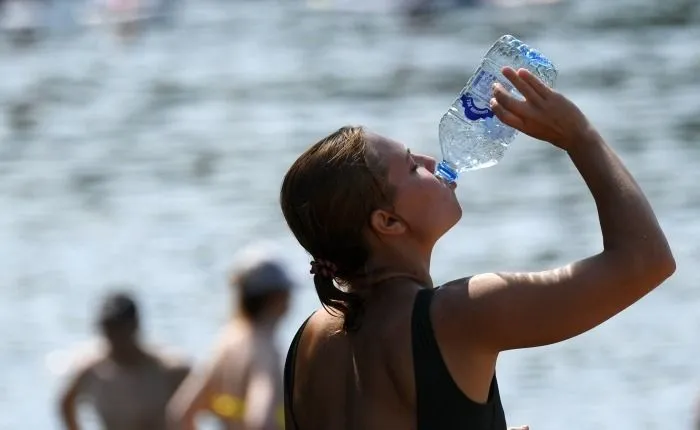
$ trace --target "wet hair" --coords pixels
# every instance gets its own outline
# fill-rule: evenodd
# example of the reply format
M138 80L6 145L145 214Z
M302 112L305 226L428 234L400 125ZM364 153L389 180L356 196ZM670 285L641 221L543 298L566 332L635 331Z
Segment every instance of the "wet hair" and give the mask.
M103 300L98 319L98 323L103 330L130 325L135 326L138 324L138 309L134 298L126 292L113 292L106 296Z
M367 275L365 266L370 256L370 251L366 236L372 212L377 209L390 207L393 200L393 191L386 184L386 169L371 151L363 128L354 126L345 126L317 142L302 154L293 164L285 175L281 189L280 202L286 222L298 241L314 259L332 263L336 270L332 277L318 271L314 276L315 289L322 304L330 313L343 315L343 329L347 331L357 329L363 308L363 298L357 293L349 289L351 281Z

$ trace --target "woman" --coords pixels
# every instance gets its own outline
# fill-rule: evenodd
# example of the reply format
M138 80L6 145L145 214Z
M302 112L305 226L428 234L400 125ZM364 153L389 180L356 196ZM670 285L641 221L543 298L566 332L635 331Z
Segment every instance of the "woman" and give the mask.
M218 420L222 430L249 430L253 429L282 430L284 425L282 379L279 363L280 356L275 340L278 323L285 316L293 287L293 283L283 263L276 255L276 247L264 242L259 242L244 248L236 257L236 265L229 280L237 308L218 340L214 355L203 369L187 378L172 398L168 407L168 420L171 424L170 430L195 430L198 415L202 412L212 413Z
M281 205L287 223L301 245L311 254L315 287L325 311L315 312L300 329L289 351L285 373L287 430L453 429L503 430L506 426L494 368L500 351L551 344L574 337L604 322L654 289L675 271L675 262L664 235L645 196L617 156L573 103L544 84L528 71L503 68L503 73L525 98L515 98L497 83L490 106L503 123L566 151L593 194L597 206L604 246L601 253L553 270L535 273L485 273L453 281L435 290L429 273L431 252L437 240L459 221L462 212L454 193L455 185L443 183L434 176L435 159L412 153L401 144L358 128L346 127L321 140L300 156L286 174L281 191Z

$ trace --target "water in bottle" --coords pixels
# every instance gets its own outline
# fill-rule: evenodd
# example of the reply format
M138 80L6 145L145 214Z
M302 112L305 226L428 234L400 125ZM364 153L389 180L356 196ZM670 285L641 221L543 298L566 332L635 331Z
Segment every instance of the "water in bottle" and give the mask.
M436 175L449 182L455 181L460 173L492 166L499 162L506 150L517 134L516 130L504 124L498 119L490 108L490 101L493 96L493 83L498 82L508 91L518 95L518 92L502 74L501 69L506 66L527 69L549 86L553 87L557 74L557 70L550 60L537 51L510 35L504 35L489 49L479 66L457 98L442 118L439 125L439 139L443 159L436 168Z

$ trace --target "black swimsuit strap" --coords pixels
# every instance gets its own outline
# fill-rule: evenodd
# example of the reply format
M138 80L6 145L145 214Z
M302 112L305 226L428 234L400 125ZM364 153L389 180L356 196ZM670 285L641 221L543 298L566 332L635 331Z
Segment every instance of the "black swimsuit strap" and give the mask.
M295 428L295 430L298 430L299 427L294 416L293 409L293 393L296 356L299 343L305 327L313 314L308 317L300 327L294 337L289 348L285 362L284 373L284 396L285 408L288 410Z

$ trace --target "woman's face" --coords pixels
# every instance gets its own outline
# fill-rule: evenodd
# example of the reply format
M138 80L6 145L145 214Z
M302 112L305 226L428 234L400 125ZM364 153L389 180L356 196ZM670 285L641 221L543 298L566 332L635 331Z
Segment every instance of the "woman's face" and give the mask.
M406 225L408 233L412 235L422 243L434 243L445 233L458 222L462 215L462 211L454 191L456 184L447 184L434 175L436 160L431 157L419 154L414 154L405 146L399 143L375 134L367 133L368 144L372 153L387 170L387 181L394 190L394 212Z

